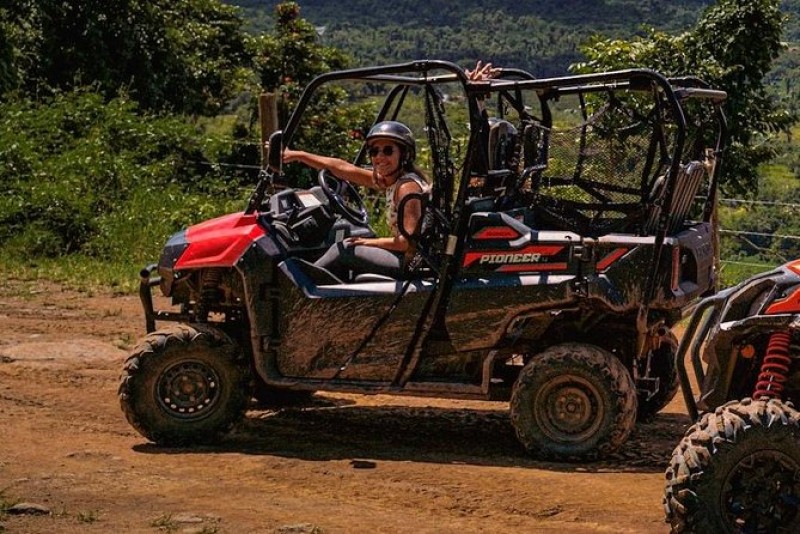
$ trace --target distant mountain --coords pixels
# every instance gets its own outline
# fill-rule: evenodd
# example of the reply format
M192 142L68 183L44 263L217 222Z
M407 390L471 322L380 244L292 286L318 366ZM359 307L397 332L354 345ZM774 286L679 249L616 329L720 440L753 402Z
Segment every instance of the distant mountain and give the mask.
M524 68L539 76L563 74L569 64L581 59L577 47L591 35L597 33L609 36L630 37L647 26L676 31L691 26L710 0L499 0L396 0L391 2L371 0L300 0L301 15L320 28L324 42L348 52L361 65L425 58L444 59L467 65L478 59L490 60L498 64ZM262 0L237 0L228 2L242 7L252 30L258 32L270 31L273 25L271 13L278 1Z
M466 66L479 59L492 61L496 64L523 68L539 76L564 75L569 64L582 59L577 47L593 34L627 38L641 33L646 26L677 33L693 26L702 12L714 0L391 0L298 0L302 16L317 26L325 43L343 50L354 57L358 66L425 58L450 60ZM241 7L252 32L271 32L273 27L272 11L279 0L227 0ZM783 9L789 17L786 29L786 40L796 42L800 39L800 0L782 0Z

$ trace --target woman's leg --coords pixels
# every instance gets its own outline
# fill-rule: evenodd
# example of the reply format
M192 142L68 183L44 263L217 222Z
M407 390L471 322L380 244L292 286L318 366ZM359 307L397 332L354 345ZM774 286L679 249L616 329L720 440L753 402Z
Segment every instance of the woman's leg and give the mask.
M325 254L315 262L316 266L325 268L338 277L344 280L350 279L350 275L369 273L379 274L398 279L402 278L402 254L396 253L375 247L363 246L347 246L341 242L331 246Z

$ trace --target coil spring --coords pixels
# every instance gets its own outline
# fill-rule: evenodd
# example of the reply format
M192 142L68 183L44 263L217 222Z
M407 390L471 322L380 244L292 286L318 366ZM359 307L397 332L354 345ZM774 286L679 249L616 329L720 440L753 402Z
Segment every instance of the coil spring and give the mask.
M774 332L770 337L765 356L762 363L753 395L753 399L770 398L780 398L784 388L784 383L787 381L791 363L789 352L791 337L791 332Z

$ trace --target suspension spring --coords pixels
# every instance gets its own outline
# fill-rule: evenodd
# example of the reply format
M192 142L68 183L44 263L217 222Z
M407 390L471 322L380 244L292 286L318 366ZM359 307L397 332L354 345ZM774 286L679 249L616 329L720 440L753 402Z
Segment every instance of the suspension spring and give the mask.
M762 363L753 395L753 399L772 398L781 398L782 393L789 374L791 362L790 352L791 332L774 332L770 337L765 356Z

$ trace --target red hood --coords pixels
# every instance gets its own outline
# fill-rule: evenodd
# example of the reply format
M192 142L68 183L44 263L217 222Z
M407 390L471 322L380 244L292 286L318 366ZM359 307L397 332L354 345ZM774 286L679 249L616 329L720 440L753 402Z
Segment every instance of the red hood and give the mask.
M233 266L250 244L265 235L265 229L257 223L257 214L245 214L241 212L223 216L203 222L186 229L185 236L188 246L175 265L174 269L179 269L203 267L226 267Z

